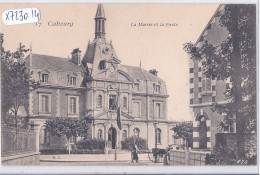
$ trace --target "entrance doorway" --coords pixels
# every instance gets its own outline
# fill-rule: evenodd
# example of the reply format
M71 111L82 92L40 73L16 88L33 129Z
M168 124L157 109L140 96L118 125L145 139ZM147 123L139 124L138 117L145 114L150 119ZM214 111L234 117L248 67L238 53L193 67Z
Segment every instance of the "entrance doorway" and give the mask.
M117 136L117 132L115 128L113 127L111 127L108 132L108 141L112 142L111 143L111 148L114 149L116 148Z
M199 148L202 149L206 149L207 147L207 133L206 118L203 116L200 117L199 133Z

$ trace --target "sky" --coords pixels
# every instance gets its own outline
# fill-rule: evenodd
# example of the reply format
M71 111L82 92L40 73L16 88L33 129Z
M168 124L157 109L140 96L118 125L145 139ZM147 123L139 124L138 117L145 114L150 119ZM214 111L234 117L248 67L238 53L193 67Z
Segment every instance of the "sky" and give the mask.
M168 120L185 121L193 120L189 106L189 73L188 56L183 49L183 45L187 42L196 42L196 41L219 5L217 4L103 4L107 20L106 25L106 39L111 40L118 57L123 65L137 66L141 65L145 70L157 69L159 77L163 79L167 85L167 91L169 95L168 102ZM13 51L16 50L20 42L28 48L32 45L32 53L68 58L74 48L80 48L83 56L86 51L88 40L93 41L94 37L94 19L97 8L97 4L1 4L0 9L1 14L6 10L35 7L39 9L41 13L41 18L37 26L36 23L7 26L1 20L0 27L0 32L4 34L4 49ZM58 22L63 23L73 23L72 27L68 26L53 26L53 24ZM139 23L148 24L152 24L152 26L138 26Z

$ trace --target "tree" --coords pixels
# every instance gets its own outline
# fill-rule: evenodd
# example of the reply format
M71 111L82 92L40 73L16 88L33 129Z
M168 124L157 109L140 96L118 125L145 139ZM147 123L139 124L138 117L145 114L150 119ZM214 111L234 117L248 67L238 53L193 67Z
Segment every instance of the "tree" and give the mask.
M185 147L192 147L192 139L193 129L192 129L193 127L191 122L183 122L179 124L178 124L170 130L173 130L174 132L174 137L177 138L183 138L185 141Z
M86 118L80 118L62 117L53 117L55 118L50 118L46 120L45 125L46 130L50 132L52 135L60 137L62 136L66 136L67 140L67 144L69 148L69 153L70 155L70 150L69 139L72 137L82 136L86 136L88 134L89 124L89 119L85 117Z
M225 113L228 115L236 114L236 129L237 135L238 157L242 159L245 155L245 133L256 132L256 5L239 5L235 4L233 5L225 5L224 13L220 15L220 25L225 28L226 28L229 33L227 39L217 46L213 46L212 44L205 42L200 48L191 43L187 43L184 45L184 49L193 60L202 60L203 67L205 68L205 77L220 80L225 80L230 78L231 86L226 90L225 94L230 103L220 105L216 103L213 108L213 111L216 111L221 114Z
M3 123L7 124L10 120L6 117L14 116L14 126L17 132L19 129L18 122L18 109L23 105L28 113L28 101L29 93L34 90L38 87L39 83L32 79L31 78L32 73L26 66L24 60L24 54L30 50L24 48L26 47L20 43L19 47L15 52L5 51L3 47L1 49L1 58L2 92L2 118Z

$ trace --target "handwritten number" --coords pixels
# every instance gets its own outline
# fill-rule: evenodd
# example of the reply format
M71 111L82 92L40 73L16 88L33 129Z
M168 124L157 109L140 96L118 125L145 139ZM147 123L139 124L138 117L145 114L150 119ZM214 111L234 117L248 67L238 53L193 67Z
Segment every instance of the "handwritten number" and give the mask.
M24 11L20 10L20 21L23 21L23 12Z

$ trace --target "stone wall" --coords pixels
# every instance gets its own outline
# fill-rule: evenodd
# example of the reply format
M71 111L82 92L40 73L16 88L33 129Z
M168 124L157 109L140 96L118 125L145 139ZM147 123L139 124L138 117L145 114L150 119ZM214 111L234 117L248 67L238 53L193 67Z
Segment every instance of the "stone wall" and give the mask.
M170 153L170 158L169 165L191 165L191 166L195 165L199 166L201 165L205 165L205 161L206 155L210 153L211 152L201 151L183 150L171 150Z
M1 162L2 160L2 165L5 166L16 165L14 166L29 165L39 165L40 161L40 153L34 152L35 153L22 154L13 156L3 157L2 156Z

